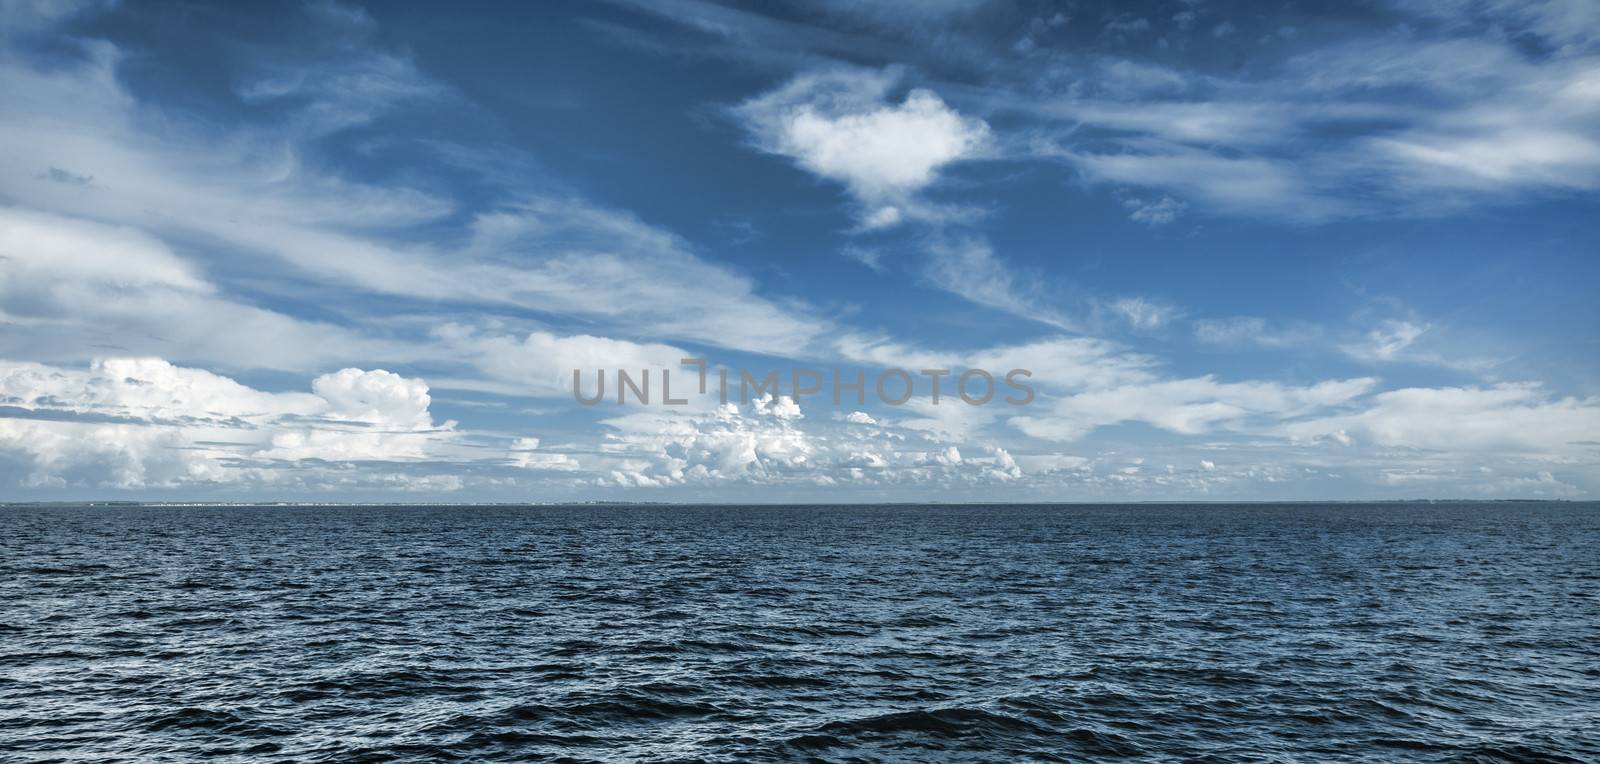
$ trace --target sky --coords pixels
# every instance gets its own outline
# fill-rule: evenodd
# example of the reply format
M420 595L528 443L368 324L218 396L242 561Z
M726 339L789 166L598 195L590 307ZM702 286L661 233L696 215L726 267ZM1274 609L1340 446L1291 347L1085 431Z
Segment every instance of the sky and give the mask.
M1600 481L1600 9L1592 0L1284 3L823 0L802 4L688 0L520 3L129 3L2 0L0 21L0 500L569 501L1184 501L1454 498L1595 498ZM799 368L867 377L906 368L922 388L905 404L803 395L717 399L714 371L791 374ZM576 401L572 378L669 370L682 405ZM1030 371L1027 405L962 403L952 383L966 369ZM714 382L701 396L683 359L704 358ZM936 405L923 369L951 369Z

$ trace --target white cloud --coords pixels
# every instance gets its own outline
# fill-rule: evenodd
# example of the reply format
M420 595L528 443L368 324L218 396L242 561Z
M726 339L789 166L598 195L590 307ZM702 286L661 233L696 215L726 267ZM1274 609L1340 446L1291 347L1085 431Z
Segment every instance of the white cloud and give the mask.
M1274 424L1286 418L1301 416L1345 403L1370 391L1377 381L1369 378L1324 381L1310 386L1291 386L1261 381L1225 383L1208 376L1088 391L1056 399L1045 414L1023 414L1008 421L1031 437L1064 442L1079 439L1099 427L1139 421L1170 432L1189 435L1204 433L1219 427L1238 428L1248 425Z
M1186 203L1176 200L1169 196L1162 195L1159 199L1147 200L1136 198L1124 199L1124 206L1131 210L1129 219L1154 227L1166 225L1175 221L1187 207Z
M1379 326L1368 333L1363 343L1345 345L1343 350L1354 357L1371 360L1389 361L1395 359L1431 328L1429 325L1405 320L1386 320Z
M165 245L135 229L121 226L108 226L0 206L0 257L4 258L7 270L5 282L53 280L87 281L128 289L165 287L194 292L210 292L214 289L198 275L190 264L175 256Z
M875 71L840 69L800 76L779 89L746 102L735 110L753 133L760 149L789 157L810 173L843 183L862 206L862 224L868 228L889 228L907 217L927 216L931 209L916 200L916 194L936 181L940 169L948 164L977 156L989 140L989 128L982 120L957 113L932 91L914 88L897 104L889 96L901 74L896 70Z
M1164 147L1144 152L1108 153L1079 153L1046 148L1043 153L1065 157L1093 180L1169 189L1200 199L1217 209L1238 214L1270 213L1308 221L1322 220L1348 212L1348 205L1342 201L1321 195L1291 162L1260 156L1222 156L1205 151L1175 147Z
M1458 453L1507 451L1553 455L1572 455L1600 429L1600 401L1550 397L1533 384L1507 384L1486 387L1446 388L1407 388L1377 394L1370 406L1359 412L1284 424L1279 429L1285 435L1303 441L1326 440L1347 445L1374 445Z
M908 416L897 421L896 425L907 430L925 433L934 438L965 443L976 438L1003 415L1011 410L999 400L1010 392L1002 387L997 387L994 405L974 406L959 401L958 382L947 378L942 385L942 396L939 405L931 404L931 398L914 398L904 407ZM976 384L971 394L982 395Z
M119 84L117 51L105 43L93 43L82 60L44 68L0 55L0 85L14 106L0 113L0 163L28 171L0 174L0 195L57 217L99 222L106 238L140 237L146 251L158 241L205 242L192 250L194 273L213 265L232 270L241 258L257 258L248 269L287 283L311 277L329 286L382 298L463 304L585 318L624 332L648 325L654 334L745 350L805 346L828 326L796 301L775 302L758 295L750 278L696 256L682 240L635 218L546 190L531 192L537 181L524 178L511 197L471 216L470 237L451 230L433 237L418 237L417 228L456 212L456 203L397 183L380 186L352 182L299 161L324 130L281 130L281 125L220 129L213 123L140 103ZM270 324L270 316L204 315L219 305L188 298L183 319L168 322L171 327ZM133 351L183 356L181 343L155 347L137 338L171 332L132 332L113 341ZM317 342L238 343L232 345L266 347L272 355L319 347ZM39 179L51 167L93 180L88 185ZM399 98L428 97L435 87L421 81ZM94 275L57 266L51 271L64 278ZM365 103L375 118L388 105L384 103ZM302 108L316 111L325 100L318 95ZM101 326L120 328L122 321L100 321ZM218 360L210 353L182 357ZM404 67L385 76L407 77ZM245 365L237 352L226 361Z
M397 374L383 370L365 371L353 368L348 368L313 379L312 391L328 403L330 412L340 417L392 427L426 429L432 426L429 410L430 398L427 385L422 380L406 379Z
M683 349L660 343L640 343L589 335L557 335L547 331L535 331L517 335L455 324L444 324L433 331L435 337L494 382L507 394L533 396L572 396L572 371L580 371L584 395L593 396L597 372L605 370L608 382L607 395L615 397L615 372L620 369L635 372L650 370L655 379L654 395L660 395L660 370L670 370L673 398L681 398L698 390L698 373L694 366L682 366L682 360L696 355Z
M843 256L858 262L876 272L885 272L883 261L884 254L881 250L853 245L847 245L840 251Z
M1516 32L1530 32L1544 37L1555 44L1575 46L1592 43L1600 33L1600 8L1587 0L1391 0L1391 4L1407 12L1422 16L1433 22L1441 22L1451 27L1467 27L1484 22Z
M253 389L226 377L149 358L111 358L97 361L84 370L31 363L0 362L0 404L8 408L0 421L0 454L25 466L25 485L105 487L136 489L248 484L308 487L375 480L382 487L404 487L408 482L393 470L377 469L352 472L330 462L450 462L461 455L455 422L435 423L429 411L430 400L425 383L381 370L346 369L313 379L311 393L272 393ZM437 470L427 486L437 488L444 477Z
M1298 115L1293 109L1282 104L1245 101L1167 101L1158 98L1145 98L1138 100L1082 99L1031 104L1027 109L1042 116L1076 120L1125 137L1138 136L1141 140L1129 142L1131 148L1211 144L1220 143L1258 148L1281 142L1292 133Z
M1106 306L1113 315L1133 328L1139 330L1151 330L1160 328L1172 320L1178 313L1177 308L1140 297L1118 298Z
M1015 460L1025 473L1031 475L1045 475L1058 472L1076 472L1089 470L1091 460L1081 455L1051 454L1019 454L1015 456Z
M1193 325L1196 339L1202 343L1225 346L1253 345L1266 348L1280 348L1304 345L1320 337L1320 332L1316 327L1305 324L1275 325L1260 317L1238 316L1237 317L1194 320Z
M997 256L987 242L978 238L968 237L963 239L934 241L927 247L929 258L922 273L925 282L975 303L1023 318L1066 330L1075 330L1078 325L1048 303L1040 288L1038 279L1024 277Z
M1556 33L1548 19L1577 19L1595 14L1555 10L1563 4L1465 3L1495 28L1524 28L1565 44L1539 54L1518 47L1512 39L1463 24L1437 24L1447 13L1422 25L1310 47L1282 62L1264 61L1261 74L1247 78L1189 75L1184 87L1128 89L1123 70L1093 66L1069 87L1053 98L1030 92L990 95L992 102L1063 124L1059 139L1035 141L1031 155L1063 158L1093 180L1160 190L1209 209L1237 215L1261 215L1313 222L1348 216L1433 214L1473 204L1600 189L1600 63L1592 45ZM1592 41L1593 30L1577 35Z
M531 437L521 437L513 441L508 452L512 464L521 469L539 471L574 472L581 469L581 462L568 454L542 452L538 451L541 442L539 438Z
M1125 15L1121 15L1106 22L1103 30L1105 34L1119 39L1142 34L1149 31L1151 25L1147 18L1139 17L1132 17Z
M916 3L908 4L891 0L823 0L822 4L831 10L877 22L897 26L905 23L907 17L926 20L957 18L967 15L988 4L992 0L926 0Z
M944 441L923 432L880 424L862 428L861 416L849 421L806 420L793 401L762 399L743 406L729 402L709 412L680 414L658 410L636 412L606 421L614 430L601 450L611 469L602 482L627 487L739 484L780 485L820 487L890 485L913 486L920 490L943 485L969 485L1010 482L1021 478L1021 472L1005 450L988 444L965 445Z
M1189 85L1188 78L1182 73L1168 67L1121 58L1107 58L1096 61L1094 65L1096 76L1091 84L1105 94L1120 98L1131 98L1153 93L1169 93L1183 90Z
M1311 385L1173 377L1155 359L1091 337L1056 337L997 348L943 351L851 331L709 259L667 230L520 178L526 157L491 148L441 181L418 164L404 182L362 183L330 172L317 141L408 107L460 97L422 75L405 55L377 50L371 19L361 12L316 5L335 34L304 61L260 61L232 81L248 105L283 117L260 129L230 127L141 101L124 83L120 52L108 43L60 39L54 64L36 67L21 46L0 52L0 164L17 171L0 174L0 225L0 355L55 364L4 364L0 454L33 484L136 487L266 485L462 488L497 468L613 485L896 485L904 487L1090 485L1110 490L1195 490L1359 470L1377 486L1474 485L1487 492L1571 493L1592 485L1593 446L1574 446L1579 429L1593 430L1595 403L1518 387L1401 390L1369 397L1372 380L1337 380ZM1530 56L1505 39L1423 46L1422 31L1400 29L1379 45L1336 45L1329 55L1250 67L1248 79L1194 74L1127 59L1087 58L1058 95L1044 79L1023 86L1033 114L1060 120L1041 142L1092 180L1147 188L1124 200L1134 221L1163 226L1193 208L1318 220L1400 205L1384 188L1432 201L1600 187L1594 128L1598 92L1592 48L1548 22L1586 17L1558 2L1522 12L1500 3L1490 10L1565 47ZM436 422L423 381L369 368L399 362L458 370L453 386L516 396L567 396L571 369L673 368L689 353L673 342L917 368L1029 368L1041 396L1033 409L910 406L885 413L806 417L791 400L675 411L620 409L604 442L469 431ZM992 99L956 85L903 89L899 70L805 75L736 109L760 146L847 190L866 230L961 217L965 209L928 201L951 165L1019 145L995 134L1016 115L968 104ZM1106 315L1140 330L1169 325L1178 312L1147 298L1060 300L977 238L947 233L930 250L924 282L987 306L1067 331ZM1010 422L1034 437L1069 441L1126 421L1215 439L1203 460L1136 432L1120 455L1099 441L1074 445L1084 455L1013 455L987 439ZM1424 360L1446 330L1409 319L1382 324L1346 350L1372 360ZM1286 347L1320 331L1245 317L1195 322L1201 342ZM251 369L299 372L298 392L264 392L215 372ZM439 192L471 173L497 196L479 208ZM313 321L260 307L291 290L317 305ZM178 363L122 358L70 367L94 352L179 358ZM706 31L736 12L698 7ZM845 252L877 269L880 249ZM1468 461L1499 459L1477 478Z
M116 352L174 355L240 367L309 370L351 358L403 360L417 356L414 347L365 336L344 327L299 319L230 299L190 262L177 256L166 245L135 229L0 206L0 320L17 329L0 333L0 355L61 361L80 361L95 348L115 348Z
M1147 356L1132 352L1117 343L1089 337L1053 337L1020 344L961 351L938 351L851 333L837 340L837 351L847 361L907 369L984 369L1001 376L1013 369L1025 369L1033 373L1026 381L1035 386L1055 390L1077 390L1140 383L1152 380L1155 360Z

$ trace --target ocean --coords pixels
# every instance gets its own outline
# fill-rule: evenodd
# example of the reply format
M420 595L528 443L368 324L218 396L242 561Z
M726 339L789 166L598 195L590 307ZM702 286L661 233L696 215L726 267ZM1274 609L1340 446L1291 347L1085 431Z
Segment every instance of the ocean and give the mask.
M1215 761L1590 762L1600 760L1600 505L1593 503L1479 503L981 506L426 506L0 507L0 761L439 761Z

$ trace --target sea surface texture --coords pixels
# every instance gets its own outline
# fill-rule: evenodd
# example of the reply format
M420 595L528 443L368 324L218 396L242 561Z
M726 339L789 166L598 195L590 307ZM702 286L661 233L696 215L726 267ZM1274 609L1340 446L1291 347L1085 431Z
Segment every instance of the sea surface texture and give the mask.
M715 507L0 507L0 760L483 761L777 760L864 761L1600 761L1600 507L1595 504L1475 503L1366 505Z

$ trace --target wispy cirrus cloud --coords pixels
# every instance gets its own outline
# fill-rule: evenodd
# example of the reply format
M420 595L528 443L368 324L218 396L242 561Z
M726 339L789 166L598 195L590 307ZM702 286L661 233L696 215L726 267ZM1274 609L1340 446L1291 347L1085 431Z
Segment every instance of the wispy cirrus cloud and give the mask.
M1452 453L1503 450L1556 455L1569 459L1597 456L1586 443L1600 426L1600 402L1550 395L1533 383L1507 383L1489 387L1407 388L1376 394L1371 405L1358 412L1283 424L1282 433L1300 440L1324 440L1344 445L1364 444Z
M1561 367L1577 392L1488 379L1468 319L1495 301L1469 294L1424 316L1397 303L1350 317L1304 284L1266 287L1284 257L1337 257L1395 231L1387 217L1441 215L1551 198L1526 246L1548 268L1550 347L1581 348L1583 312L1569 310L1588 236L1561 205L1594 194L1595 50L1584 10L1565 3L1460 2L1443 16L1429 8L1353 9L1337 23L1203 5L1136 14L959 2L893 10L872 2L783 9L673 0L590 12L540 6L552 28L577 35L550 76L585 94L585 108L537 118L492 86L503 70L453 64L429 72L411 52L460 44L450 30L378 23L390 11L324 3L275 15L228 7L205 11L250 30L182 53L138 34L147 9L106 4L103 19L79 26L53 5L6 5L0 67L0 251L0 356L10 357L0 412L0 474L33 491L414 491L471 498L780 496L1042 498L1333 495L1546 495L1594 490L1600 455L1573 433L1594 418L1581 362ZM680 409L563 406L572 369L665 369L694 354L732 362L1030 370L1038 398L1026 409L911 404L830 411L781 400L724 408L702 399ZM1425 253L1452 232L1409 219L1404 244ZM1537 267L1466 274L1497 287L1537 282ZM663 76L647 99L611 94L612 78ZM839 192L844 204L812 204L817 187ZM1369 279L1424 272L1396 266ZM740 129L702 119L710 108Z
M25 172L0 175L0 193L56 216L34 219L28 230L93 225L131 231L151 242L207 242L170 257L195 261L191 269L211 271L209 290L222 292L239 256L258 260L284 281L316 280L380 299L581 316L603 328L626 333L647 325L652 333L745 350L807 346L829 323L792 300L781 303L758 295L752 279L698 256L684 240L631 216L531 182L463 215L459 199L406 185L358 182L300 161L326 134L382 118L400 102L453 98L448 89L422 76L408 61L372 48L365 14L353 13L329 20L339 64L293 61L274 65L272 83L245 86L246 100L283 100L291 122L303 116L319 126L305 131L247 124L223 128L139 101L117 78L120 56L107 42L83 42L83 55L45 66L13 56L0 58L0 80L18 107L0 116L0 158L17 167L65 167L96 179L92 185L47 182ZM185 297L190 312L174 325L235 324L290 327L294 322L267 311L238 308L251 320L206 321L195 313L222 303ZM326 335L352 337L333 346L355 349L362 325L326 326ZM83 248L81 257L114 263L117 246ZM141 341L124 343L166 355L170 350ZM308 343L273 343L283 350L324 346ZM350 87L363 92L358 100L339 95ZM320 113L332 108L355 111L335 117ZM423 227L444 228L443 234L418 234ZM164 304L151 317L173 312ZM449 223L464 218L465 230Z
M936 239L927 246L929 258L921 275L926 283L980 305L1019 317L1061 329L1074 330L1080 325L1051 303L1037 280L1024 278L1010 265L1000 259L986 241L972 236L948 240Z
M1009 421L1031 437L1055 441L1074 441L1098 428L1128 422L1139 422L1174 433L1192 435L1206 433L1215 428L1256 427L1347 403L1370 391L1378 382L1371 378L1332 380L1298 386L1269 382L1222 382L1209 377L1158 381L1083 392L1056 400L1047 414L1024 414Z
M1302 322L1283 324L1252 316L1236 316L1225 318L1212 318L1196 319L1192 324L1196 340L1204 344L1228 347L1244 347L1281 348L1304 347L1321 340L1322 329Z

